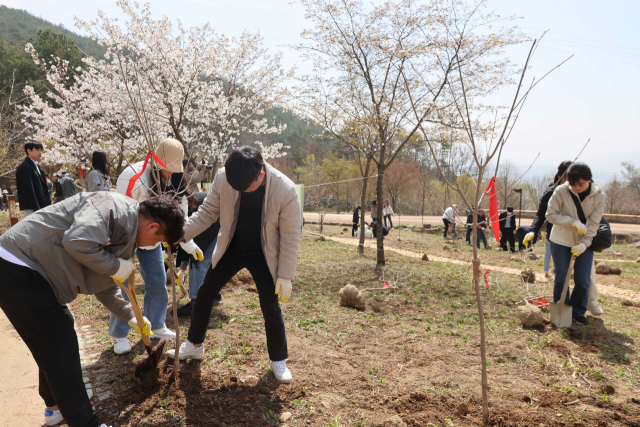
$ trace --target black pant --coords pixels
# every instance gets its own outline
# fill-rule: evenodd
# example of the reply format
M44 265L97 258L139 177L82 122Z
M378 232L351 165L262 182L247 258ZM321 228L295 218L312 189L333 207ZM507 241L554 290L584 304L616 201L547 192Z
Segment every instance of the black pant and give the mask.
M455 233L455 223L453 222L448 221L447 219L443 218L444 228L444 236L446 239L449 226L450 225L453 232Z
M284 321L278 300L278 296L275 292L275 285L262 251L245 251L229 248L214 268L209 268L198 291L193 307L188 337L189 341L197 345L204 341L212 310L214 298L235 274L244 268L248 269L255 282L259 295L260 305L265 323L265 327L269 357L273 361L281 361L288 358L287 342Z
M29 268L16 265L0 259L0 306L31 352L39 368L39 392L48 408L57 405L69 427L95 427L99 425L98 415L93 409L89 400L82 377L81 364L77 338L74 328L74 320L68 308L57 301L51 286L39 273Z
M352 237L355 237L355 232L357 231L358 227L359 224L357 223L353 223L352 232Z
M511 252L515 252L515 241L514 230L511 228L504 228L502 231L500 244L501 248L505 251L507 251L507 240L509 244L509 248Z

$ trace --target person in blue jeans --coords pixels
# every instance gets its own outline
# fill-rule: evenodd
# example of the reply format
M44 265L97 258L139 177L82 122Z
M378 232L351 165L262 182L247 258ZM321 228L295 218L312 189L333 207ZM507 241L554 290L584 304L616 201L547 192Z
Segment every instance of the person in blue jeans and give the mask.
M585 163L574 163L567 170L568 182L558 186L553 193L549 201L546 214L546 218L553 226L549 240L555 268L554 303L560 300L571 259L575 256L574 273L574 286L565 303L573 307L573 321L580 325L588 325L588 320L584 317L587 309L594 253L590 248L592 241L596 234L604 211L606 197L600 186L593 183L591 169ZM578 206L580 206L586 219L586 224L582 223L578 214Z

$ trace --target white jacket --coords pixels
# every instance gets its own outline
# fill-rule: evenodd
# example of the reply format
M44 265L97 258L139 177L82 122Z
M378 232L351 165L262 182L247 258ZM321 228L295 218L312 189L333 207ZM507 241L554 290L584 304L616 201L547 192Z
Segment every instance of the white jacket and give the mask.
M383 206L383 214L384 216L389 215L394 215L394 212L390 204L387 206Z
M131 193L131 197L139 203L144 201L154 195L150 189L153 187L155 178L152 175L152 168L151 163L149 163L143 174L136 180ZM145 161L140 161L124 169L117 180L116 187L116 192L125 195L130 181L133 176L141 171ZM188 203L186 197L181 197L178 203L183 211L186 220L188 217Z
M266 185L262 211L261 242L264 256L275 283L278 277L292 280L295 276L301 232L301 209L295 185L287 176L265 162L266 177ZM227 180L224 167L217 172L205 201L193 215L189 217L184 230L184 237L187 241L195 237L219 219L220 227L217 242L212 255L211 268L215 267L227 250L235 233L240 206L240 193L231 187Z
M455 222L455 216L457 215L457 211L452 207L450 207L445 210L445 211L442 218L445 219L446 219L450 222Z
M606 197L604 192L601 187L594 183L591 184L591 192L581 203L587 222L587 232L583 239L572 226L576 221L580 221L575 204L570 194L578 195L571 187L567 181L556 188L548 204L546 215L546 220L554 225L550 236L549 237L552 242L560 245L571 247L575 246L582 242L588 247L591 245L593 238L596 234L604 211Z

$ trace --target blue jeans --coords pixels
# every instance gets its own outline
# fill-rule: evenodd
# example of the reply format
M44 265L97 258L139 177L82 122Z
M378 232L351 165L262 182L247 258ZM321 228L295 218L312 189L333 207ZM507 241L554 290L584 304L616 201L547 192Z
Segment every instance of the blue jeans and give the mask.
M543 267L545 272L549 272L550 270L551 256L552 258L551 249L551 243L548 237L548 235L544 242L545 247L544 260L544 267Z
M587 307L593 262L594 253L591 249L587 249L584 253L577 257L574 266L574 288L567 293L565 304L573 306L573 317L581 317L585 314ZM571 274L568 270L572 255L571 251L571 247L561 245L551 242L551 251L553 258L555 269L554 298L554 302L558 302L561 298L564 285L567 274Z
M389 228L393 228L393 222L392 224L391 214L386 214L388 215L384 215L384 224ZM391 226L387 226L387 218L389 222L389 224Z
M210 245L203 251L204 261L195 262L190 255L189 270L189 297L192 299L196 299L198 290L202 283L205 275L211 263L212 255L216 245L217 239L217 235Z
M145 284L144 307L144 314L151 323L151 330L164 329L168 304L168 296L166 284L166 275L161 244L159 246L151 250L138 249L136 253L140 266L140 271ZM111 314L108 331L109 335L115 338L123 338L127 337L130 327L127 323L123 322ZM128 301L128 297L124 291L120 290L122 296ZM128 287L128 279L124 284Z

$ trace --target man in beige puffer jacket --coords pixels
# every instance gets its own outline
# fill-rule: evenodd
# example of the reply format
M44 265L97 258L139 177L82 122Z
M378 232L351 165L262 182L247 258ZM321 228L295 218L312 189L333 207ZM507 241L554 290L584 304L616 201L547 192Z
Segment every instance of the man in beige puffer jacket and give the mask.
M231 278L243 268L247 268L253 277L257 288L264 319L268 350L271 361L271 369L279 382L288 383L292 378L285 361L288 356L284 321L278 301L287 301L291 293L291 281L295 276L299 244L301 235L300 206L294 183L286 176L266 163L258 150L252 147L242 147L231 152L225 163L225 167L217 173L209 193L199 210L190 217L185 227L185 239L190 240L220 219L220 230L209 268L194 300L188 340L180 346L179 359L202 359L204 355L204 341L215 297ZM170 350L167 355L175 358L175 351Z
M572 256L576 257L574 268L574 277L575 285L566 303L573 307L573 318L576 323L584 325L589 324L584 316L586 312L594 253L590 248L592 241L596 234L604 211L605 201L605 195L600 186L592 182L592 176L590 168L585 163L573 163L567 171L568 182L558 186L549 201L545 218L554 225L550 235L551 249L556 272L554 287L554 302L559 301L567 274L572 274L567 270ZM576 205L571 194L577 197L587 220L586 226L580 221Z

